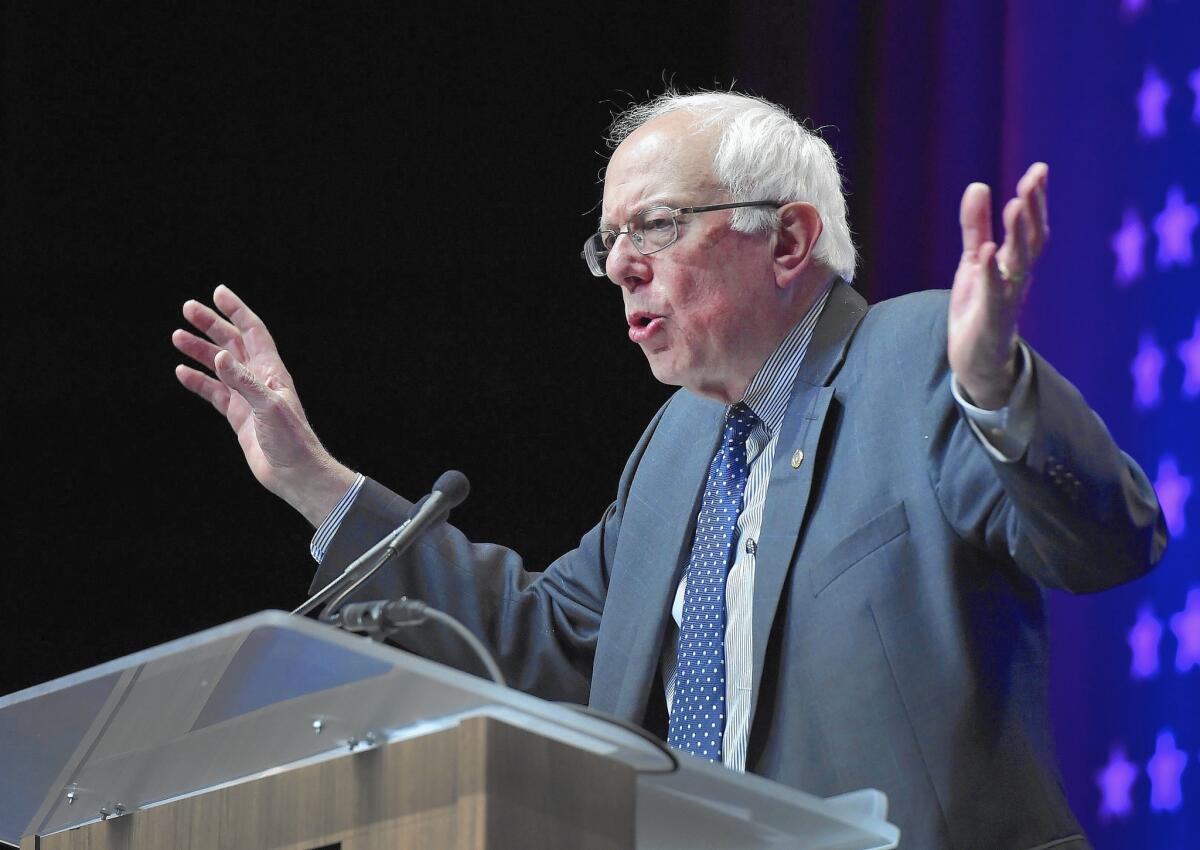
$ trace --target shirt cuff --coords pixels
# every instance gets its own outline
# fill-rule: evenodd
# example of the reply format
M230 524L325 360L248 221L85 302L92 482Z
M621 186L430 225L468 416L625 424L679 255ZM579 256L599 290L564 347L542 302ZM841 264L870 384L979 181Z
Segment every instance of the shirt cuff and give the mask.
M971 403L955 377L951 385L953 396L965 415L968 425L991 457L1000 462L1011 463L1020 459L1028 448L1036 423L1036 396L1032 381L1033 361L1027 345L1022 341L1018 341L1021 358L1017 380L1005 405L997 410L982 409Z
M354 482L335 506L316 531L310 543L310 553L317 563L322 563L328 546L339 529L340 525L356 498L365 480L365 476L360 473Z

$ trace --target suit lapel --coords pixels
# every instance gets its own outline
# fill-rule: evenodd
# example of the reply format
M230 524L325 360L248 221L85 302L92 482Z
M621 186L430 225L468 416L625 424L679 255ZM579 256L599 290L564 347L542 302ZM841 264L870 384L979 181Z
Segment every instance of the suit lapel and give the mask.
M630 489L614 563L622 566L612 575L593 675L591 705L633 722L643 721L650 689L657 680L668 616L687 556L708 467L721 433L724 406L681 391L675 396L654 433Z
M751 699L751 728L757 707L767 645L782 592L794 555L818 467L825 460L817 455L820 439L834 394L833 387L826 386L842 362L854 331L866 312L866 302L846 283L838 281L831 292L799 370L775 449L755 567L753 602L753 673Z

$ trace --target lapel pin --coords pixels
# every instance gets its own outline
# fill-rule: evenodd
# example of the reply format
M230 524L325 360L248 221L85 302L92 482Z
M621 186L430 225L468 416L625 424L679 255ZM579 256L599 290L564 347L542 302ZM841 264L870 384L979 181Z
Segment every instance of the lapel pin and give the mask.
M800 449L796 449L791 457L790 462L793 469L798 469L801 465L804 459L804 452Z

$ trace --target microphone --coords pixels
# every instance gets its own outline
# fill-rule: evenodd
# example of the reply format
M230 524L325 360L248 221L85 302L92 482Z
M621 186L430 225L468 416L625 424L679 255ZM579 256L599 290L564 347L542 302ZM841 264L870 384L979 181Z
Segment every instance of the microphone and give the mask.
M428 521L428 525L446 519L452 509L464 502L469 493L470 486L466 476L457 470L448 470L437 479L430 494L422 499L415 507L410 517L414 522L430 503L435 505L436 514Z
M328 602L320 617L322 622L330 622L341 602L370 577L392 557L405 551L429 527L446 519L452 509L463 502L469 493L469 483L464 473L450 469L438 478L432 491L414 506L405 522L388 534L347 567L341 574L291 613L299 615L305 614L323 603Z

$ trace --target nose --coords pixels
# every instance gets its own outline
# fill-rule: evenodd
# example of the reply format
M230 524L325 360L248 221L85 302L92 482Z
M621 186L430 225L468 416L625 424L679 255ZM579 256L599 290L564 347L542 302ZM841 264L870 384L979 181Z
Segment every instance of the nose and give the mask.
M652 276L652 271L649 259L638 251L627 233L622 233L617 238L606 259L606 274L612 282L633 291L640 286L648 283Z

